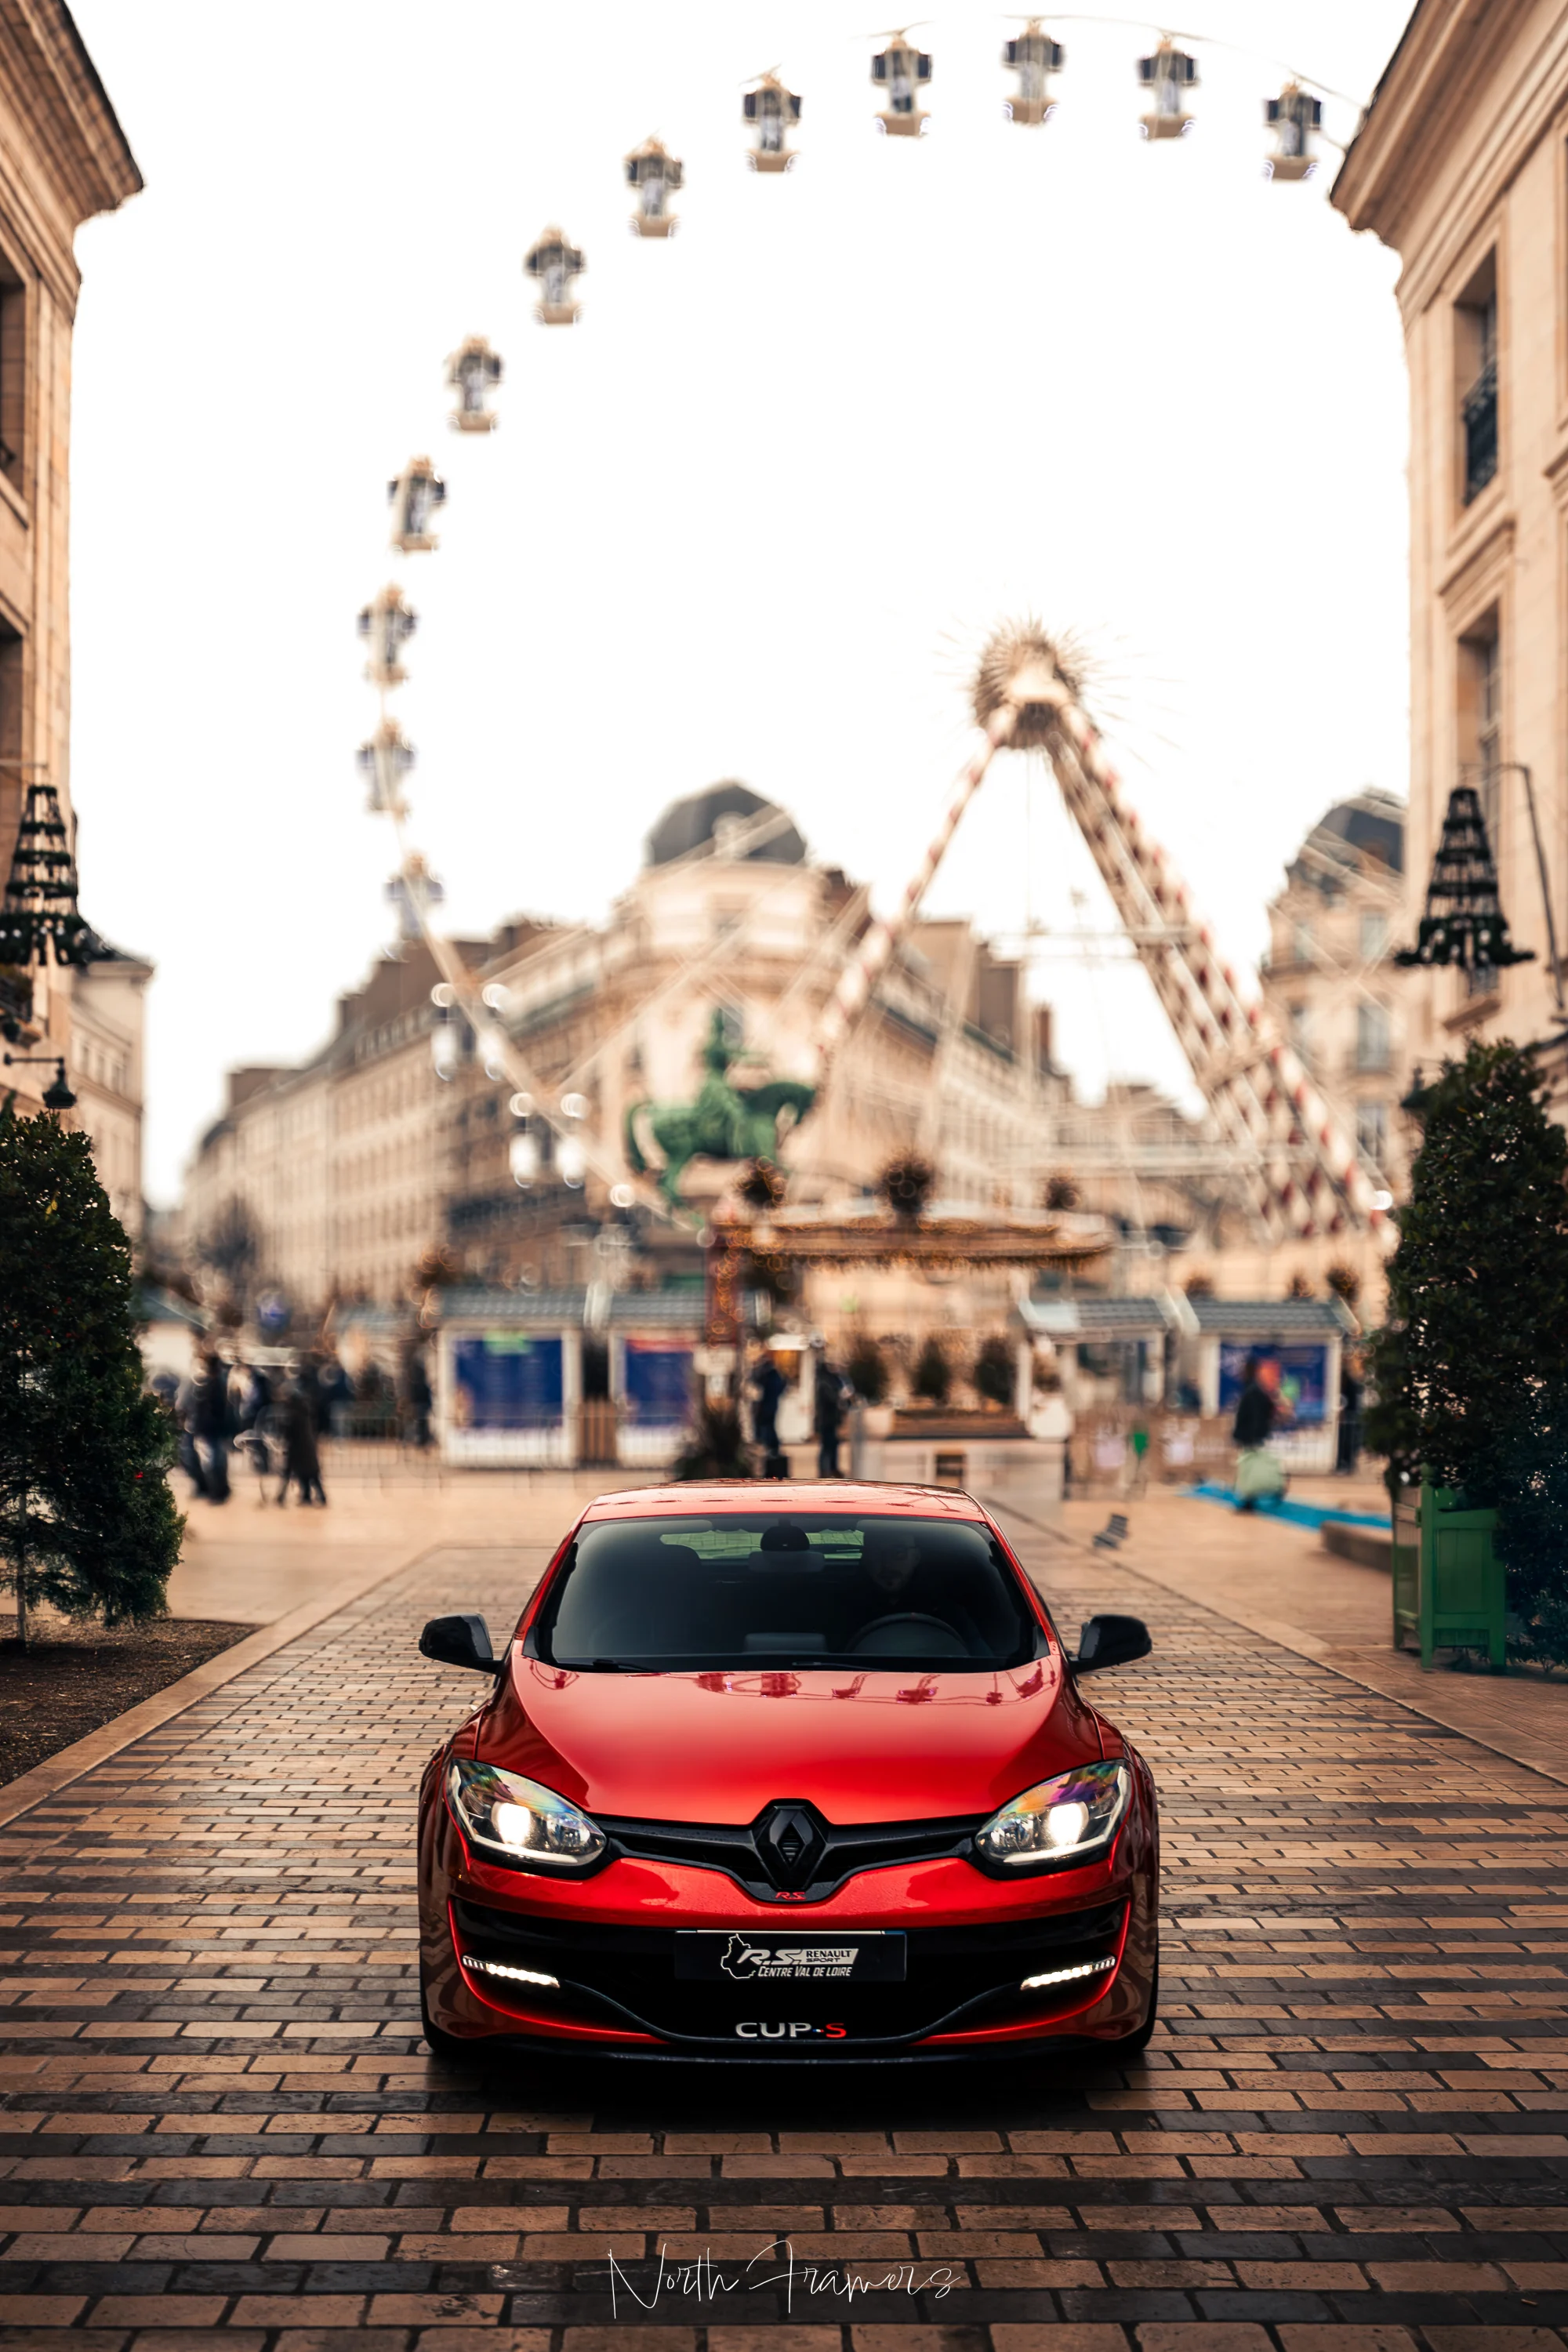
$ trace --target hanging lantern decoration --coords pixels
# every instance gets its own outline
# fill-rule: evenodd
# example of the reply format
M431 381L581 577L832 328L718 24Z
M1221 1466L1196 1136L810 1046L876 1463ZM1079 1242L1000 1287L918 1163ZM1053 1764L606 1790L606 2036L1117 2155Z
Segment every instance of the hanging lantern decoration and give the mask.
M483 337L468 337L447 362L446 380L456 394L456 404L449 421L454 429L466 432L486 432L495 429L500 418L486 405L489 394L502 378L503 363Z
M1275 138L1274 152L1265 160L1265 176L1284 182L1300 182L1314 175L1318 161L1311 152L1311 142L1321 124L1322 108L1321 100L1302 90L1294 80L1288 81L1278 98L1265 100L1265 119Z
M587 1159L585 1148L580 1138L571 1133L559 1138L555 1152L555 1165L562 1181L570 1189L580 1189L584 1184L587 1170Z
M1029 18L1023 34L1005 43L1002 57L1003 65L1018 75L1018 93L1005 103L1009 120L1028 126L1037 126L1049 121L1056 109L1049 79L1065 65L1065 50L1058 41L1043 31L1039 18Z
M631 228L638 236L664 238L673 234L679 223L668 208L668 196L682 186L684 167L680 160L670 155L657 137L652 137L624 159L626 181L637 191L638 209L631 217Z
M357 625L360 635L367 640L369 656L364 675L371 683L386 688L402 683L407 675L400 661L401 650L416 628L416 614L405 603L400 588L389 584L360 613Z
M370 814L389 815L400 820L408 814L403 793L403 781L416 764L416 753L398 725L389 719L384 721L372 738L360 747L356 760L367 782L367 807Z
M1141 127L1143 137L1157 140L1184 136L1190 128L1192 118L1185 110L1186 96L1199 81L1196 59L1163 37L1153 53L1138 60L1138 78L1151 99L1152 110L1142 118Z
M874 85L887 93L888 105L876 118L882 131L891 136L921 136L930 116L916 105L917 91L930 82L932 70L932 58L906 44L901 34L895 37L888 47L872 58L871 76Z
M36 782L24 789L20 824L0 912L0 964L24 968L37 961L82 968L106 955L104 945L79 912L77 871L72 844L54 786Z
M541 297L534 317L548 325L574 325L581 312L575 299L573 280L586 268L583 252L570 245L560 227L549 226L525 257L524 270L538 282Z
M439 1010L431 1033L432 1065L437 1077L444 1083L450 1083L455 1077L462 1057L458 1023L449 1009Z
M526 1188L537 1181L541 1169L541 1153L538 1139L529 1130L526 1122L511 1136L509 1146L509 1167L513 1181L521 1188Z
M503 1032L495 1024L484 1024L475 1033L475 1046L487 1077L498 1083L507 1076L505 1065L507 1042Z
M1532 950L1516 948L1500 902L1498 880L1479 793L1472 786L1459 785L1450 794L1415 947L1398 951L1394 961L1402 966L1458 966L1468 971L1500 968L1534 959Z
M444 900L444 886L429 871L421 854L411 851L400 871L386 886L385 896L397 910L399 939L406 944L420 940L431 908Z
M773 72L767 73L743 97L743 119L754 131L754 142L748 160L753 172L774 173L788 171L795 158L787 144L788 130L800 121L803 100L787 89Z
M388 485L388 498L394 510L391 543L404 552L433 551L439 543L430 528L437 509L446 500L446 488L427 457L412 457L401 474Z

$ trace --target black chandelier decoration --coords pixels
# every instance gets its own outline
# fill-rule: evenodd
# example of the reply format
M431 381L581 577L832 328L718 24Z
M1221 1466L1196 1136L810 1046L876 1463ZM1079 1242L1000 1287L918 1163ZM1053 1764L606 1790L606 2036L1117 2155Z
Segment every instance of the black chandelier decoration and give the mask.
M26 967L49 954L57 964L82 967L103 957L103 945L79 911L76 865L58 793L52 785L34 782L24 788L21 821L0 913L0 964Z
M1401 950L1394 959L1400 966L1457 966L1469 971L1501 968L1534 959L1534 951L1514 946L1500 904L1497 875L1479 793L1473 786L1461 784L1451 792L1428 886L1415 947Z

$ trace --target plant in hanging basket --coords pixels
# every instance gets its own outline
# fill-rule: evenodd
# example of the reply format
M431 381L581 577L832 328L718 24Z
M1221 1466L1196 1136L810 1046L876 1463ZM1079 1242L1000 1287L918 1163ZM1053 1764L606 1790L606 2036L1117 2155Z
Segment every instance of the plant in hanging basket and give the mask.
M865 1404L876 1407L886 1402L889 1385L888 1368L880 1349L869 1335L862 1333L857 1336L850 1349L846 1364L847 1378Z
M1345 1306L1353 1311L1358 1304L1362 1289L1362 1277L1353 1266L1344 1261L1336 1261L1328 1266L1325 1276L1327 1286L1331 1294L1341 1299Z
M923 1402L941 1406L947 1404L952 1384L952 1372L948 1357L940 1340L934 1335L925 1339L917 1360L911 1384L914 1395Z
M740 1198L753 1211L763 1214L782 1204L787 1192L787 1181L784 1174L772 1160L759 1156L747 1165L735 1188Z
M1013 1349L1004 1336L993 1333L983 1341L974 1361L973 1379L974 1389L986 1402L1005 1407L1012 1405L1015 1398L1016 1370Z
M885 1165L878 1184L879 1192L897 1216L913 1221L921 1216L936 1183L935 1167L918 1153L910 1152L899 1155Z
M1047 1210L1067 1213L1078 1209L1080 1196L1078 1186L1068 1175L1056 1174L1047 1179L1044 1187L1043 1204Z

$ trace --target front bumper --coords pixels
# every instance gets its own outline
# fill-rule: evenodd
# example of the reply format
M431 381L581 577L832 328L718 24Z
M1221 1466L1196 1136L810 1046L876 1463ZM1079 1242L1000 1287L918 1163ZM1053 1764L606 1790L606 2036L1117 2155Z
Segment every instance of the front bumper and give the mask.
M719 1870L626 1860L576 1885L490 1868L468 1855L442 1803L427 1810L421 1841L422 1965L432 2025L457 2042L737 2063L892 2061L1007 2053L1024 2044L1121 2042L1136 2032L1149 2013L1157 1945L1157 1897L1152 1840L1137 1819L1110 1859L1042 1883L998 1885L955 1858L905 1864L854 1875L831 1901L759 1905ZM879 1926L907 1937L904 1980L835 1985L682 1980L676 1972L676 1932L696 1926L826 1934ZM556 1980L544 1988L475 1968L482 1960ZM1026 1993L1024 1979L1047 1974L1059 1980Z
M1121 1974L1131 1913L1125 1899L1060 1916L985 1926L906 1928L908 1973L904 1981L822 1986L680 1980L676 1974L676 1929L531 1917L456 1897L449 1906L449 1931L464 1993L489 2014L489 2027L531 2037L586 2029L592 2035L687 2054L731 2059L873 2058L1033 2038L1109 2001ZM548 1993L483 1972L485 1961L555 1978L559 1990ZM1048 1973L1059 1981L1026 1995L1023 1979Z

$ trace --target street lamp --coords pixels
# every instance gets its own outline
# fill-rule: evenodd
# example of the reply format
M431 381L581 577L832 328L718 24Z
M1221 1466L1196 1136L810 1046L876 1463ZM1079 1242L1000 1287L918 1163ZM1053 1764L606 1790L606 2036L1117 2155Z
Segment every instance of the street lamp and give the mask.
M23 1056L5 1053L3 1057L5 1066L42 1066L53 1063L57 1072L56 1079L43 1093L42 1101L45 1108L58 1112L73 1108L78 1099L67 1081L65 1059L61 1056Z
M1415 947L1401 950L1394 961L1404 966L1458 965L1473 973L1533 959L1533 951L1514 947L1500 903L1497 872L1479 794L1474 785L1463 781L1450 793L1441 835L1435 856ZM1479 773L1487 779L1515 772L1523 777L1545 921L1554 1004L1558 1019L1568 1022L1549 878L1530 767L1518 761L1460 768L1461 776Z
M1548 874L1531 769L1525 762L1502 761L1489 770L1490 773L1517 772L1523 778L1546 927L1555 1009L1559 1018L1568 1022L1568 1003L1565 1000Z

